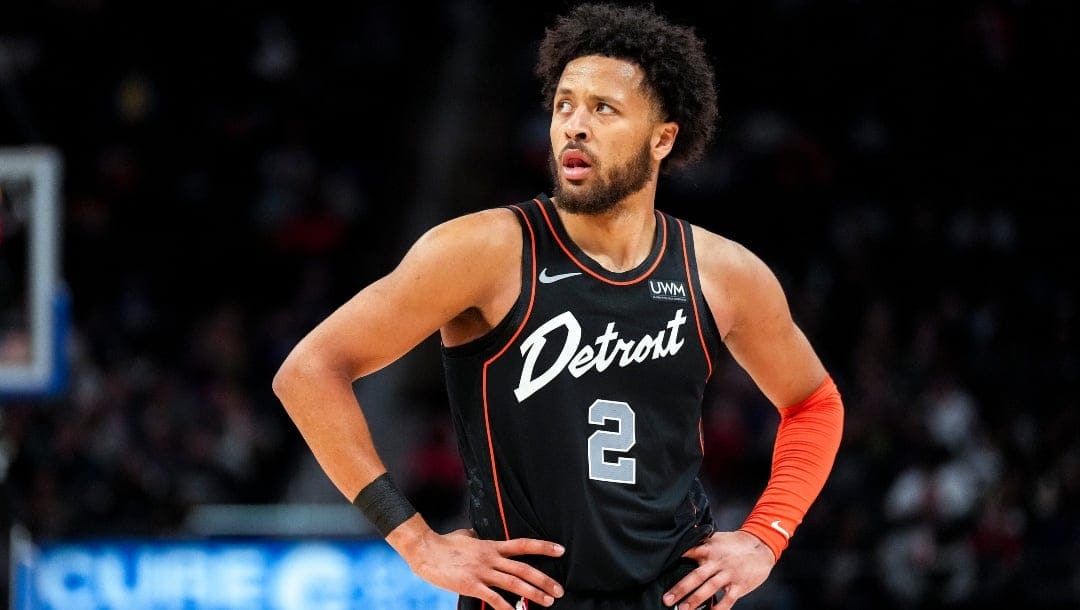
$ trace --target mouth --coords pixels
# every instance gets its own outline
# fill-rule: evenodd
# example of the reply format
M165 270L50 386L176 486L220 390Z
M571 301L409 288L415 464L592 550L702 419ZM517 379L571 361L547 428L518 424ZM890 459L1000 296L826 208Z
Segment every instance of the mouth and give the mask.
M584 179L591 169L592 165L587 155L579 150L572 149L564 152L561 159L562 174L568 180L572 181Z

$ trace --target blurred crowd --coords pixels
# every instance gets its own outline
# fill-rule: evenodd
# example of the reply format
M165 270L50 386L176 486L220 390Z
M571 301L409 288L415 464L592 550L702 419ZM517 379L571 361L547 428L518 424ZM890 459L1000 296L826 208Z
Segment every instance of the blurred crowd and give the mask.
M524 7L465 0L417 8L394 2L149 5L98 0L54 0L0 8L0 146L51 145L65 158L61 272L72 299L69 385L58 396L0 398L0 527L25 526L36 539L187 535L185 518L196 505L305 502L302 490L328 485L269 388L275 369L298 338L352 293L387 270L425 227L461 212L526 199L546 189L546 121L530 71L534 43L557 6ZM794 315L820 352L846 400L845 435L833 475L769 582L738 607L915 610L1023 602L1029 609L1080 605L1080 428L1075 239L1066 206L1076 200L1075 144L1080 136L1079 95L1066 86L1078 58L1078 8L1068 1L1008 0L953 3L885 3L772 0L704 6L664 2L674 18L691 23L705 36L716 61L722 117L717 141L705 163L662 184L658 206L747 244L775 269L788 291ZM434 341L426 343L371 399L377 442L419 508L443 529L462 523L462 485ZM721 523L737 528L767 477L777 414L732 361L716 372L706 406L704 479Z

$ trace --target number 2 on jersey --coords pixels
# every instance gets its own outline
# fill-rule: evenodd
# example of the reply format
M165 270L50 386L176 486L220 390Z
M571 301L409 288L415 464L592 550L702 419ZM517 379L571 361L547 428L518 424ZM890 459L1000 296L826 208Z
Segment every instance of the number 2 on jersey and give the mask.
M626 402L598 399L588 409L588 423L595 425L604 425L611 421L616 421L615 430L596 430L588 439L589 478L594 480L633 485L636 481L636 458L619 456L614 462L605 459L606 452L627 453L636 443L635 413Z

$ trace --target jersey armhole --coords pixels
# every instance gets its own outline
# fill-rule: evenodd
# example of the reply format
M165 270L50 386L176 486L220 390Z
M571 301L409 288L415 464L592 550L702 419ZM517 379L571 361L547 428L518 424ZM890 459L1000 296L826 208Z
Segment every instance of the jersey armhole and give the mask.
M696 311L707 353L712 362L712 372L715 372L717 361L723 352L723 343L717 325L703 291L701 285L693 235L693 228L687 221L680 219L675 219L683 236L686 252L686 261L689 267L689 279L697 304Z
M535 235L527 214L520 204L509 204L502 207L516 214L522 233L521 282L517 299L506 314L491 331L469 342L451 347L442 346L441 350L446 357L454 358L461 357L470 357L486 353L496 353L512 340L517 330L524 321L531 305L536 280L535 257Z

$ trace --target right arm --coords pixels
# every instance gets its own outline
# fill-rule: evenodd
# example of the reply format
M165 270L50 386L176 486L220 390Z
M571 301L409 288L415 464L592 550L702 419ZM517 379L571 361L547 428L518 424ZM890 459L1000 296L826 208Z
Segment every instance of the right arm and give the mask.
M484 320L497 320L507 310L518 285L506 279L519 277L521 230L511 211L490 210L453 219L426 232L409 250L394 270L357 293L303 337L285 359L272 381L274 391L317 460L337 489L350 501L387 469L377 453L365 418L353 390L353 382L394 362L438 330L460 336L462 329L482 329ZM499 610L513 610L491 587L498 587L547 606L563 593L558 584L539 571L510 557L523 554L560 555L562 548L550 542L528 539L501 541L480 540L461 531L443 535L435 533L418 513L394 528L386 538L419 576L442 588L484 600Z

